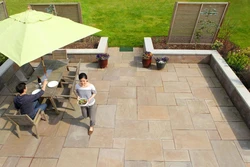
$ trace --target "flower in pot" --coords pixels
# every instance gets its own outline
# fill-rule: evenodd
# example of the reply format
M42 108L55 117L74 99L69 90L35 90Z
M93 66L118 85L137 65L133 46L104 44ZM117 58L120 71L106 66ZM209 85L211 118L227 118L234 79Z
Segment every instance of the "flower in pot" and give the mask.
M144 52L142 59L142 61L143 67L147 68L150 67L152 59L153 54L150 52L146 52L148 51Z
M157 57L155 58L154 58L156 62L157 69L160 70L164 68L166 64L169 59L168 57Z
M99 67L101 68L105 68L106 66L107 68L108 60L110 56L108 53L103 53L105 54L97 54L96 57L97 61L98 59Z

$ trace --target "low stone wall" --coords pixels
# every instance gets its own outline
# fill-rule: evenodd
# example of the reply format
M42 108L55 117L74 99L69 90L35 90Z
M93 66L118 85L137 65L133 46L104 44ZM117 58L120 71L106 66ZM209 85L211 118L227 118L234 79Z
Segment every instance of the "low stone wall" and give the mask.
M233 103L240 113L248 127L250 128L250 94L243 84L235 74L224 60L219 53L214 53L211 59L210 66L223 86Z
M157 56L169 56L169 62L182 63L200 63L209 64L212 69L226 91L234 105L240 113L243 119L250 129L250 93L235 74L225 61L221 56L216 50L183 50L161 49L154 49L151 38L146 36L144 39L144 51L148 51L152 53Z
M32 67L29 63L24 65L21 67L20 67L11 60L9 58L7 61L0 66L0 90L1 94L7 94L11 92L15 92L15 87L19 82L26 81L33 72L34 71ZM5 93L1 92L4 88L4 92Z
M71 63L74 63L79 62L80 58L82 61L83 62L95 62L96 60L96 55L98 54L107 53L108 45L108 37L101 37L98 47L95 49L66 49L67 51L68 58L69 58ZM51 53L44 56L43 55L44 59L52 59ZM39 59L41 58L34 60L34 62L38 62L42 61Z

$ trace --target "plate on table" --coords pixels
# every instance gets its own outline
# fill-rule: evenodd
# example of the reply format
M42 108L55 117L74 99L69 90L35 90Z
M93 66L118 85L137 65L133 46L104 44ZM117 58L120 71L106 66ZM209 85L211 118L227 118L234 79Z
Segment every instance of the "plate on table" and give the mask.
M87 106L88 105L87 100L88 99L82 98L79 100L77 101L79 102L77 102L79 106Z
M30 94L34 94L32 95L36 94L41 91L41 89L37 89L35 90Z
M57 81L51 81L48 83L48 87L55 87L60 83Z

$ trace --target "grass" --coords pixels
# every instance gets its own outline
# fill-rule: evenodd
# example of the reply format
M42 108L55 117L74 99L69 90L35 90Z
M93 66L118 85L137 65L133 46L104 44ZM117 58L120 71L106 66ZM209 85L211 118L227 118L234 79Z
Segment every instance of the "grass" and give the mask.
M139 47L143 46L143 37L162 36L167 36L172 16L175 0L125 0L127 1L109 0L104 1L96 0L54 0L53 2L79 2L81 3L83 22L88 25L93 26L102 30L97 36L109 36L109 46L135 46ZM230 3L229 9L226 16L226 20L230 20L236 26L231 37L231 40L242 48L250 47L250 42L249 38L250 34L250 25L249 21L250 15L250 0L231 0ZM9 15L24 11L27 7L28 2L37 3L41 3L52 2L51 0L34 0L30 1L24 0L6 0ZM209 0L209 2L227 2L224 0ZM184 0L189 2L198 0ZM207 2L204 0L199 0L199 2Z

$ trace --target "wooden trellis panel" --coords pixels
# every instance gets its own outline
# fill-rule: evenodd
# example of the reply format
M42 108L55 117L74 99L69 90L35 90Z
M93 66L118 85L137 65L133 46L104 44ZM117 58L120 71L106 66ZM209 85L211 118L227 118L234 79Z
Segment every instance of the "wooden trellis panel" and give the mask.
M5 3L4 1L0 1L0 21L5 19L8 18L8 15Z
M33 10L41 11L45 12L49 12L50 13L48 10L52 7L54 8L55 15L63 17L68 18L76 22L80 23L84 22L82 20L81 8L80 3L33 3L35 4L30 4Z
M183 43L184 44L191 43L189 44L200 43L213 43L217 37L220 27L222 23L228 7L229 3L225 2L175 2L175 8L173 13L171 26L169 31L168 40L167 44L172 44L176 43L177 44Z

